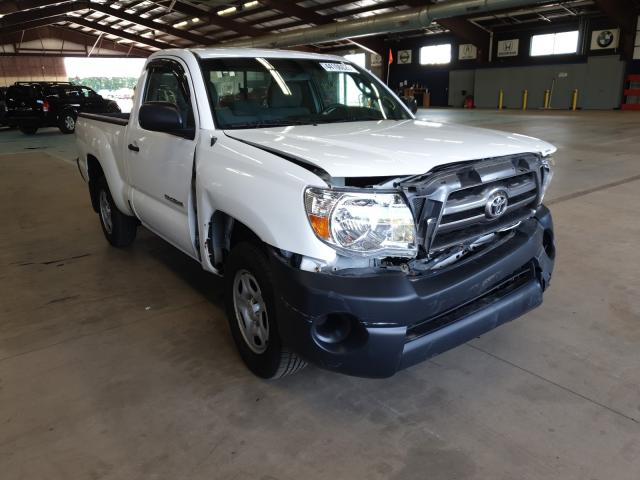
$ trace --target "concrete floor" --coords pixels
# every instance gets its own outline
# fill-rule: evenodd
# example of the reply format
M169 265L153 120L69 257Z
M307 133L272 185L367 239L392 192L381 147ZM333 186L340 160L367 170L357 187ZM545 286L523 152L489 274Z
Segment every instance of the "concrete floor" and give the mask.
M640 475L640 212L640 156L638 148L639 114L615 112L543 113L431 110L423 113L431 119L489 126L542 137L558 145L556 178L549 197L557 228L558 255L555 276L541 308L474 341L383 381L349 378L310 367L296 376L275 382L262 382L249 374L234 351L222 307L221 281L201 272L197 264L143 230L131 250L120 251L107 247L76 167L64 161L73 158L73 137L45 131L30 139L16 132L0 132L0 331L0 476L3 480L44 478L48 480L103 479L483 479L637 480ZM34 146L47 147L42 151L25 150Z

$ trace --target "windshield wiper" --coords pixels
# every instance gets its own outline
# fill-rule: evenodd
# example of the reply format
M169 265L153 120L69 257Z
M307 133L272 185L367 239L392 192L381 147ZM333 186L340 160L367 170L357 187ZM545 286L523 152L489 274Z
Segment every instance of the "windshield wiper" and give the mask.
M224 126L224 129L249 128L256 128L279 127L293 126L308 125L313 125L315 126L317 122L311 121L258 121L255 122L232 123Z

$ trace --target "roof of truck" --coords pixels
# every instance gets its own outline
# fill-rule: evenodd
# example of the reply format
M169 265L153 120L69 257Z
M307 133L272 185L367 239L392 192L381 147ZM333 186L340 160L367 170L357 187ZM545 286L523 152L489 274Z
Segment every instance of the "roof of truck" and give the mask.
M189 50L201 58L209 59L210 58L231 57L268 58L272 57L285 58L324 59L325 60L329 59L343 61L347 61L342 57L338 56L291 50L252 48L198 48Z

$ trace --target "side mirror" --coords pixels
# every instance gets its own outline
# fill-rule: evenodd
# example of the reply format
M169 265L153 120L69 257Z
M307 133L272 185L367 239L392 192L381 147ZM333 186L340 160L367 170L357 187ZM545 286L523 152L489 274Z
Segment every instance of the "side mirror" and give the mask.
M143 104L140 108L138 117L140 125L143 129L153 131L169 133L179 133L183 131L184 127L182 116L174 104L167 102L149 102Z
M403 96L401 99L405 105L409 108L410 111L414 114L417 112L418 108L415 98Z

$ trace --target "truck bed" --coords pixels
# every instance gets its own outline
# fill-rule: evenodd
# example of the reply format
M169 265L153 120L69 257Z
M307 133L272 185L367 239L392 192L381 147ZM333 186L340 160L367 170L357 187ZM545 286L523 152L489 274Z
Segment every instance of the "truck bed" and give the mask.
M130 113L100 113L102 114L95 113L90 113L80 112L79 117L87 118L92 120L114 124L123 126L127 125L130 117Z

